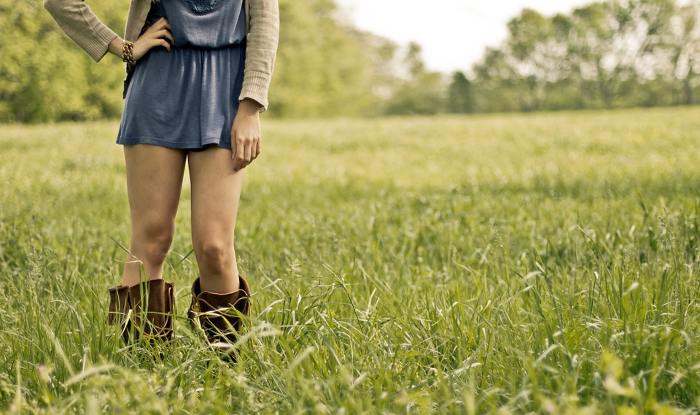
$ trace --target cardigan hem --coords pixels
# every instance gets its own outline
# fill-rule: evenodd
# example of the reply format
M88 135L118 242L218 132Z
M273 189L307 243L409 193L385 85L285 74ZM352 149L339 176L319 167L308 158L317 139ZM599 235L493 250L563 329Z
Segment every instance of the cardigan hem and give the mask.
M247 71L244 77L241 93L239 97L239 102L246 98L251 98L261 105L261 112L267 111L269 103L267 96L267 86L269 83L269 75L259 72Z

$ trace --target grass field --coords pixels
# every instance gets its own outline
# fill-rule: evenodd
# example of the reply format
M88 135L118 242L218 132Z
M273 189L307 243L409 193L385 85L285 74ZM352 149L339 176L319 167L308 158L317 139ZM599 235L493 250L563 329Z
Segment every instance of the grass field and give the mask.
M126 347L106 322L107 288L119 281L129 227L122 151L114 142L117 123L0 127L0 411L23 413L325 414L532 413L698 413L700 405L700 108L599 112L331 121L266 121L262 156L248 169L235 240L241 269L255 290L252 324L240 346L239 363L226 365L208 351L200 334L190 331L184 314L189 302L189 285L198 273L189 238L189 187L185 185L177 221L177 235L166 266L166 279L176 282L179 314L174 342L164 348Z

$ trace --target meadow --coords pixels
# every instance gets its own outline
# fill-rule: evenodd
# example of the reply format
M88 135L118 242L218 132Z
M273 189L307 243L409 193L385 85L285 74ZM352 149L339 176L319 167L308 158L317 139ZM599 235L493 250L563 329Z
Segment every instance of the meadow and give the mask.
M239 267L254 289L252 320L238 346L239 362L229 365L208 351L202 335L190 330L185 313L197 269L189 237L189 189L187 176L178 213L176 236L164 276L177 284L176 338L167 346L124 345L113 327L106 325L107 288L119 282L129 230L123 152L115 143L117 122L0 127L0 412L30 414L140 413L145 414L317 414L700 413L700 107L589 112L308 121L265 120L262 156L248 167L236 233Z

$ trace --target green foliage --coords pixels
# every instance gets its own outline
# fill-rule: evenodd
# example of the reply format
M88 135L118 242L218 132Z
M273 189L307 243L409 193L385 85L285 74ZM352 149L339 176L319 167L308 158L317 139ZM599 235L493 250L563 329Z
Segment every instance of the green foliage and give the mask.
M166 267L166 278L176 282L179 315L174 342L163 350L142 345L124 349L114 328L106 325L107 288L119 281L129 229L122 150L113 145L116 123L61 124L49 126L0 125L1 170L0 216L0 412L72 414L95 413L280 413L289 414L572 413L694 413L700 411L700 309L700 226L698 143L700 108L517 115L409 117L345 121L272 121L266 124L265 153L249 167L238 219L236 240L239 265L254 289L253 319L240 346L240 362L228 366L213 355L183 317L197 266L190 252L190 188L186 182L177 219L177 233Z
M444 112L446 106L445 87L442 73L427 71L423 62L421 47L415 43L409 43L403 64L408 74L408 78L399 82L395 87L391 96L384 105L384 113L391 115L429 115Z
M700 65L700 3L695 1L681 7L672 0L618 0L609 2L597 2L575 9L570 15L558 14L548 18L533 10L526 9L508 23L509 37L500 49L487 50L484 60L473 67L477 111L528 111L539 110L644 106L660 106L698 103L697 96Z
M443 112L445 107L443 74L435 72L429 72L413 78L399 85L391 96L384 105L384 113L390 115L424 115L437 114Z
M458 71L454 73L453 78L448 90L448 111L452 113L470 113L474 111L474 105L473 86L463 73Z
M43 8L40 0L0 0L0 31L3 35L0 40L0 121L39 122L62 120L84 120L118 116L121 110L120 85L124 69L117 66L102 65L95 67L94 62L65 36ZM123 26L123 21L111 16L115 7L107 2L94 8L111 23Z
M272 113L284 117L322 117L343 115L348 116L371 115L376 109L378 97L375 88L382 84L381 73L376 71L378 65L384 65L386 58L381 49L387 47L386 42L369 34L360 32L340 22L336 5L332 0L313 0L301 2L288 0L281 0L280 5L280 18L282 23L278 56L271 89Z

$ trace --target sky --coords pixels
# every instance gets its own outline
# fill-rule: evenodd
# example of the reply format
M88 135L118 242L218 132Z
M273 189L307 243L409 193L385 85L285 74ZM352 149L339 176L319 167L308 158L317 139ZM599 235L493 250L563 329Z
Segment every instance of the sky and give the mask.
M348 19L358 28L375 33L403 45L416 40L423 48L423 57L429 69L445 72L452 72L458 70L468 71L474 63L480 60L487 46L499 46L507 34L507 22L525 7L536 10L545 15L571 11L575 8L592 2L592 0L338 0L337 2Z

